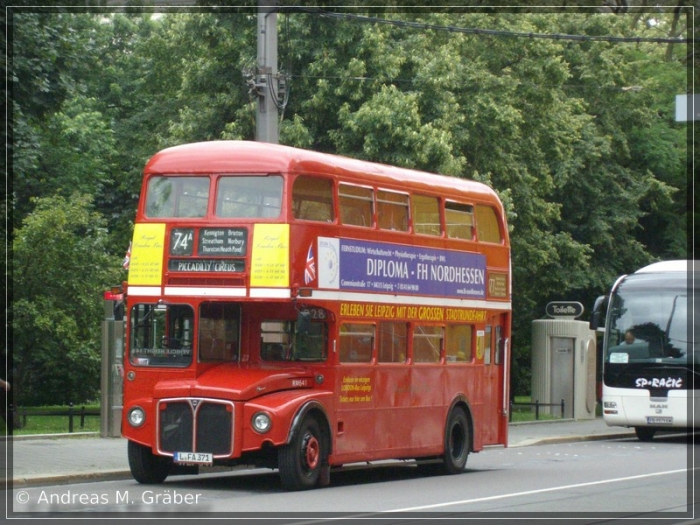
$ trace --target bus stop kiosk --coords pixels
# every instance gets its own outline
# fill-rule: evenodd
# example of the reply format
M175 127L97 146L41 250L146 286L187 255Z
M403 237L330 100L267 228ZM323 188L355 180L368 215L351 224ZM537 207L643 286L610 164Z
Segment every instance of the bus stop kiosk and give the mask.
M540 413L572 419L594 419L596 415L596 331L590 330L588 321L575 320L583 314L584 309L581 303L570 301L550 302L545 309L549 318L532 321L532 400L540 402Z
M101 418L100 431L101 437L121 437L121 432L123 363L124 345L124 301L123 294L109 291L104 294L104 318L102 326L101 379L101 402L100 406Z

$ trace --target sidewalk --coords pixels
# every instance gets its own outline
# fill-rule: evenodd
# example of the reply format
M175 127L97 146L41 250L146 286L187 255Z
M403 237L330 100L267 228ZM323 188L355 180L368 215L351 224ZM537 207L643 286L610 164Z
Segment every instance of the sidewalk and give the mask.
M0 445L12 455L12 481L14 487L60 483L73 483L112 479L127 479L131 477L127 456L127 441L122 438L102 438L93 433L35 436L15 436L12 441L0 441ZM523 423L514 423L509 426L509 447L528 446L545 443L634 437L634 430L620 427L608 427L601 418L590 420L553 420ZM9 480L8 466L4 461L0 468L4 471L0 483Z

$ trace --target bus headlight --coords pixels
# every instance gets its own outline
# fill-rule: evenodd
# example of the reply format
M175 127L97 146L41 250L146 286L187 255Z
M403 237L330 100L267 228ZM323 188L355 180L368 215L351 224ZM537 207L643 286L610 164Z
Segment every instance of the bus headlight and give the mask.
M617 407L617 403L614 401L604 401L603 404L603 413L609 415L617 415L618 413Z
M253 415L252 422L252 426L257 432L262 434L267 432L271 429L272 423L270 416L264 412L259 412Z
M146 417L145 411L140 407L136 407L132 408L129 412L127 416L128 421L131 426L137 428L141 426L145 423Z

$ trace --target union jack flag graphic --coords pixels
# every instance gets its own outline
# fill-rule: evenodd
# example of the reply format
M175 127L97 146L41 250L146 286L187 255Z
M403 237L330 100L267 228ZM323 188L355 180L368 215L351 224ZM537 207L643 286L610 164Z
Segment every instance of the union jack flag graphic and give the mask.
M123 261L122 266L125 270L129 269L131 254L131 243L130 241L125 257Z
M312 282L316 277L316 266L315 257L313 249L313 245L310 245L307 255L305 268L304 275L304 280L306 285Z

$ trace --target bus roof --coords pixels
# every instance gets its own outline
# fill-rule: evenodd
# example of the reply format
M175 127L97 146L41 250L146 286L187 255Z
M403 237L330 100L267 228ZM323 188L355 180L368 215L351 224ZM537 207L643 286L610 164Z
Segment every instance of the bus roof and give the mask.
M688 272L694 264L694 261L686 260L672 260L670 261L664 261L651 264L640 269L635 272L636 273L665 272Z
M445 194L466 192L479 195L490 201L498 200L495 191L485 184L476 181L450 176L433 174L412 169L402 168L345 157L263 142L221 140L180 145L162 150L149 160L144 170L145 174L263 173L302 173L341 176L359 184L382 183L404 184L408 183Z

